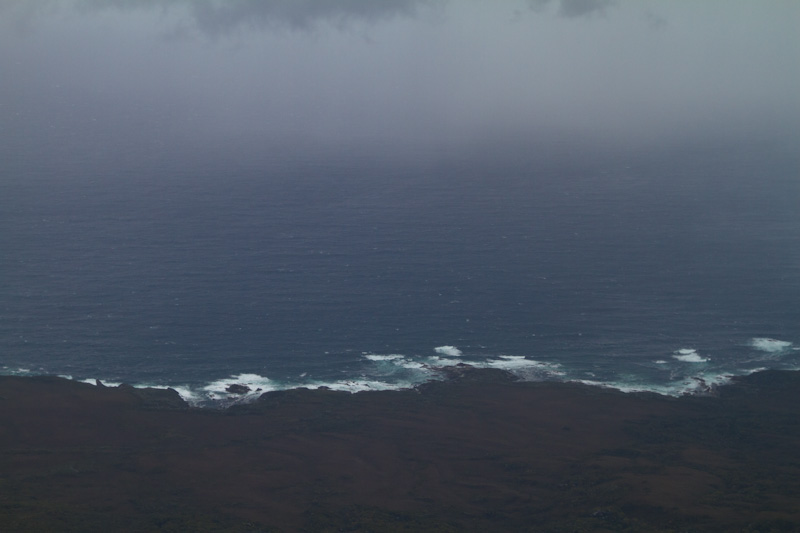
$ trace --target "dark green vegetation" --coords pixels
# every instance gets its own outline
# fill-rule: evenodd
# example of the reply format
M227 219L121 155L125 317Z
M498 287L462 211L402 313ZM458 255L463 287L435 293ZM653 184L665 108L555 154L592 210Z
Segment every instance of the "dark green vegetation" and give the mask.
M189 409L171 392L99 387L53 378L0 377L0 530L5 531L547 531L769 532L800 531L800 373L763 372L721 389L716 397L671 399L649 395L631 395L575 385L509 382L504 373L468 370L450 382L430 384L411 391L355 394L300 390L266 394L256 403L220 411Z

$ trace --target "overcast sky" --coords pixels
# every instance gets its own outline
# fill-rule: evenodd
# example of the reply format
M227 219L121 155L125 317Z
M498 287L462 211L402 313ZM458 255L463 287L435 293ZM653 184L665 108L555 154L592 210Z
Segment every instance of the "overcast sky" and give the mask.
M0 0L0 123L34 136L45 128L107 131L128 130L170 137L203 133L313 139L456 140L508 135L572 135L628 142L656 142L686 135L735 129L786 131L800 123L800 2L794 0L239 0Z

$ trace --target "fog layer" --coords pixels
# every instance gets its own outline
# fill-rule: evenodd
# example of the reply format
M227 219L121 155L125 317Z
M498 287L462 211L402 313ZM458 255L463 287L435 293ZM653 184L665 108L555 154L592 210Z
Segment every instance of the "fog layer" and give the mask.
M67 0L60 2L0 1L0 121L28 140L70 130L71 135L138 135L168 143L175 138L243 136L323 142L455 142L497 138L555 137L592 139L623 144L661 143L691 136L743 134L792 134L800 120L800 31L800 3L793 1L708 0L703 2L579 0L527 0L499 2L417 0L263 1Z

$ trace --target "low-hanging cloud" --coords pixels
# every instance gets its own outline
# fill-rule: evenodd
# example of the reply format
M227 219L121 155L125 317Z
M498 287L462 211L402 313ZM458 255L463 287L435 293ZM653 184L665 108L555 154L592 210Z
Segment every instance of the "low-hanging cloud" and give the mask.
M567 18L575 18L594 15L603 13L607 7L612 6L615 0L557 0L558 6L557 12L559 16ZM529 7L536 12L541 11L548 5L552 3L552 0L528 0Z
M227 2L207 1L192 3L192 11L199 28L209 33L222 33L243 26L265 27L279 25L284 25L296 29L306 29L322 21L343 24L356 20L375 21L400 16L412 16L421 4L429 4L431 0L382 0L378 2L371 0L347 0L335 2L322 2L315 0L236 0Z
M61 2L50 0L39 0L34 5L24 0L0 0L0 11L14 9L19 17L23 17L28 21L50 8L73 8L84 12L116 10L146 10L159 9L163 11L180 10L187 12L198 28L203 32L214 35L221 34L244 27L255 28L286 27L293 29L308 29L325 22L340 26L359 21L374 22L403 16L408 17L414 16L421 6L441 3L443 0L344 0L330 1L308 0L76 0Z
M559 11L559 15L569 18L581 17L597 13L601 13L614 2L611 0L561 0Z
M482 138L571 135L634 143L686 137L691 132L794 128L800 119L796 19L800 10L797 0L753 4L747 0L710 0L698 4L657 0L633 3L610 0L520 0L500 2L421 0L0 0L0 100L22 118L19 123L40 132L61 120L70 133L83 126L117 132L119 120L138 124L129 130L173 136L225 138L250 134L267 138L307 138L319 142L380 138L413 143Z
M198 29L206 34L219 35L243 28L263 28L286 27L298 30L311 28L320 23L330 23L340 27L358 21L373 22L400 17L414 17L422 7L445 4L447 0L343 0L331 1L309 0L66 0L62 2L54 0L40 0L35 3L24 0L0 0L0 12L14 10L19 18L29 22L50 8L74 8L84 12L113 10L147 10L158 9L162 11L183 10L188 13ZM565 18L578 18L601 14L617 0L526 0L532 11L541 12L550 5L556 5L556 15Z
M0 12L5 12L5 18L16 14L17 26L28 26L39 16L51 10L74 9L84 13L114 10L132 11L159 10L164 13L178 11L188 15L189 27L193 26L202 33L213 36L218 36L242 29L258 29L287 28L293 30L309 30L320 24L330 24L339 28L346 28L349 24L361 22L374 23L400 17L414 18L424 7L445 6L447 0L254 0L41 0L34 3L24 0L0 0ZM615 4L616 0L526 0L530 10L540 13L550 6L555 6L555 14L562 18L572 19L604 14L607 8ZM180 33L188 28L183 26Z

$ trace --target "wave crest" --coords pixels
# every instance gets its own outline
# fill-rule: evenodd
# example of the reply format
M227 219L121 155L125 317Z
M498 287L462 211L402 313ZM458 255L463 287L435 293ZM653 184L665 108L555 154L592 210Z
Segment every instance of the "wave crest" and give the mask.
M684 348L679 350L673 354L673 358L679 361L691 363L704 363L709 361L709 358L703 357L697 353L695 349L688 348Z
M762 337L752 338L749 344L752 347L760 351L775 354L786 352L793 348L793 343L788 341L784 341L771 338Z

